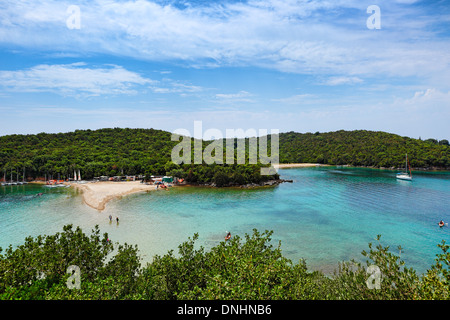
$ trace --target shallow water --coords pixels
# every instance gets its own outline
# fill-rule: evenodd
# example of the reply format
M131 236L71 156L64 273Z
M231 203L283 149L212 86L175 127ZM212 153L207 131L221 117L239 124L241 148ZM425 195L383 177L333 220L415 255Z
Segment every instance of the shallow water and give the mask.
M414 173L414 181L396 181L394 171L352 168L318 167L279 170L281 177L295 182L259 189L180 187L131 195L109 202L104 211L99 212L83 204L81 196L71 188L56 188L50 189L37 185L0 187L0 247L21 244L27 235L52 234L62 230L62 226L70 223L78 225L87 233L98 223L102 232L108 232L110 238L121 243L137 244L144 261L150 261L155 254L161 255L172 249L176 252L179 244L195 233L199 234L198 244L208 249L222 241L227 231L242 237L256 227L259 231L274 230L272 245L277 246L280 239L283 254L294 262L304 257L309 269L330 272L336 267L338 262L353 259L362 260L361 251L367 249L368 242L375 242L375 237L381 233L381 244L390 246L394 253L398 253L397 246L401 245L403 249L401 255L407 265L422 273L433 264L435 256L440 250L437 246L442 239L449 240L450 227L438 228L438 220L450 221L450 173ZM109 222L108 215L121 218L119 224ZM35 196L40 192L44 192L43 196Z

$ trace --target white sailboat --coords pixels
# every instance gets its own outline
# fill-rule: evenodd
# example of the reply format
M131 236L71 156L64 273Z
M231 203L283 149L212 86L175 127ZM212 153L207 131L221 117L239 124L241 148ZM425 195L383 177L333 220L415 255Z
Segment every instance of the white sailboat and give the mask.
M406 172L398 173L396 176L397 179L403 180L412 181L412 174L410 166L409 166L408 165L408 160L407 155L406 153L405 168ZM407 171L408 170L408 166L409 168L409 175Z

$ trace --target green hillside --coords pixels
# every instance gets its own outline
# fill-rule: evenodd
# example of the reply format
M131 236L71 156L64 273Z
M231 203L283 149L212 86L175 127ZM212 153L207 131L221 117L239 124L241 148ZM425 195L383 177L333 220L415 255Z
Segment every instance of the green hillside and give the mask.
M8 173L12 170L14 174L17 169L20 175L25 167L27 176L37 177L46 174L55 176L59 174L63 176L73 174L73 170L80 170L85 178L103 175L138 174L150 171L156 174L165 172L164 166L170 159L172 147L177 143L171 141L169 132L151 129L115 129L85 130L78 130L74 132L53 134L41 133L34 135L10 135L0 137L0 167Z
M265 180L258 173L261 165L194 165L188 164L176 165L171 162L171 151L178 141L171 141L171 133L161 130L145 129L113 128L115 129L78 130L74 132L53 134L43 133L32 135L9 135L0 137L0 165L1 179L5 174L8 180L12 172L14 180L18 174L21 179L24 168L28 179L48 176L66 178L73 174L74 170L80 170L84 179L105 175L110 176L144 174L163 175L171 172L197 183L219 181L224 185L230 182L240 184ZM280 155L280 163L309 162L336 165L348 164L358 166L391 167L403 167L405 154L408 153L411 166L418 168L450 168L450 148L447 140L438 141L431 139L424 141L383 132L363 131L338 131L325 133L281 133L279 137ZM193 139L191 139L192 155L194 151ZM211 143L203 142L203 148Z
M295 163L306 162L336 165L345 165L383 167L405 167L405 154L408 154L410 165L415 168L437 168L441 169L450 168L450 149L448 140L440 140L430 139L423 141L384 132L378 132L362 130L356 131L341 131L322 133L308 133L304 134L292 132L280 134L280 163Z
M219 186L234 184L260 183L279 176L260 176L260 164L232 165L225 165L187 164L177 165L171 162L172 150L180 141L171 141L171 133L166 131L151 129L143 129L115 128L113 129L85 130L78 130L74 132L53 134L41 133L34 135L9 135L0 137L0 166L1 178L6 177L9 181L11 174L14 181L18 176L21 181L24 169L27 180L45 177L66 179L73 176L74 170L80 171L84 180L99 176L132 175L162 175L169 174L184 178L191 183L214 183ZM194 139L191 138L191 159L194 159ZM205 141L203 149L210 143Z

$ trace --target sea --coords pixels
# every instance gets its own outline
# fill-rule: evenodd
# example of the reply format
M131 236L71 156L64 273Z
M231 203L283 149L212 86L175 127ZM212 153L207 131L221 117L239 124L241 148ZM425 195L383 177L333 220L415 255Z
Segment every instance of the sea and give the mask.
M396 171L364 168L320 167L279 169L280 178L294 181L271 187L249 188L173 187L167 191L163 189L129 195L108 202L106 209L100 212L84 204L80 192L72 188L50 188L34 184L0 187L0 247L17 246L24 243L27 236L49 235L62 231L63 226L69 224L81 227L88 235L96 225L115 243L137 245L143 265L152 261L155 255L163 255L172 249L176 255L180 244L198 233L197 248L201 246L208 250L223 241L227 232L245 239L245 234L251 235L256 228L260 233L269 230L273 231L271 243L274 247L280 246L283 255L294 263L304 259L309 270L318 270L331 275L341 262L355 260L363 263L368 259L360 253L368 248L369 243L378 244L377 235L381 235L380 244L389 247L391 252L401 257L407 267L413 268L421 275L434 264L436 256L442 251L437 245L444 240L450 244L450 226L438 227L438 221L450 222L450 172L413 172L413 181L396 180Z

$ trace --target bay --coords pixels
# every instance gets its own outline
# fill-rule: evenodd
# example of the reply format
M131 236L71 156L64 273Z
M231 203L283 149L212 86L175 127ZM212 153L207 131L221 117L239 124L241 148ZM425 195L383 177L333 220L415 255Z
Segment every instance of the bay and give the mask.
M65 224L73 224L88 232L97 224L102 232L107 232L112 240L122 243L137 244L144 263L150 261L155 254L163 255L172 249L176 252L179 244L198 233L199 237L198 244L209 249L223 240L227 231L242 237L256 227L260 232L273 229L272 244L276 247L281 240L282 254L296 263L301 259L305 259L309 269L332 273L338 262L354 259L364 261L361 251L381 233L381 244L390 246L392 252L399 254L397 246L402 245L401 258L406 261L406 266L415 268L420 273L425 272L434 262L435 255L441 251L437 246L442 240L449 241L450 227L441 228L436 224L441 220L450 221L450 172L414 172L413 182L395 180L395 171L358 168L315 167L285 169L278 170L283 179L292 179L294 183L284 183L278 186L251 189L237 188L176 187L167 191L161 190L131 195L109 202L104 211L99 212L83 204L80 194L71 188L46 188L40 185L8 186L0 188L0 247L15 246L23 243L25 237L60 232ZM110 222L108 215L120 218L120 223Z

